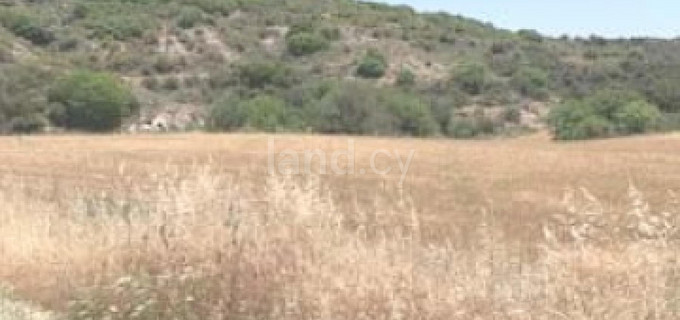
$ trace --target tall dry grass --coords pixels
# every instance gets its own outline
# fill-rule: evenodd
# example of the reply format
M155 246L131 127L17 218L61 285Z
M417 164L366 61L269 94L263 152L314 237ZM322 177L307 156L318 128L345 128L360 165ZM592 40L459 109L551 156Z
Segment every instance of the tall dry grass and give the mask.
M72 319L588 319L676 319L679 309L677 235L678 205L670 194L666 206L648 204L643 193L632 186L626 196L630 203L624 212L609 206L584 189L567 191L560 210L543 220L516 221L514 228L508 228L508 218L490 209L467 213L479 216L446 232L425 220L420 207L404 190L393 186L369 202L338 197L334 185L316 177L268 176L264 184L258 179L226 173L209 163L178 167L167 164L141 179L121 162L115 172L108 172L112 187L104 189L73 185L65 189L58 176L27 180L18 175L3 179L0 188L0 280L12 285L20 295ZM531 235L517 236L517 228Z

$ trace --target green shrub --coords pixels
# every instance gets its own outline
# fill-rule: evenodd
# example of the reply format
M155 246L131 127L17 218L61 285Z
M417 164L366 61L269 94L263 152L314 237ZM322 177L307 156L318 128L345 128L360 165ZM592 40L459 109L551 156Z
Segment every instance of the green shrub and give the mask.
M90 131L107 131L115 129L121 125L123 118L129 116L137 107L137 101L128 88L115 78L109 74L84 71L78 71L59 79L51 89L49 93L49 101L55 105L51 111L51 118L54 123L70 129L76 129Z
M493 106L506 105L518 103L517 96L509 84L505 79L496 78L492 78L484 84L483 91L480 96L476 98L477 103L486 106Z
M229 94L217 101L212 107L207 124L209 129L213 131L230 131L239 129L244 127L247 121L247 114L243 107L241 99L237 95Z
M583 53L583 57L588 60L596 60L599 58L599 54L596 50L590 49L588 50L587 50Z
M259 96L250 100L243 102L244 106L242 107L246 112L246 122L247 126L261 130L270 131L275 131L286 127L286 106L284 101L278 98L271 96Z
M616 126L615 131L621 134L637 134L644 133L655 127L661 115L657 107L643 100L633 100L620 107L613 116L612 121Z
M46 97L47 89L51 81L51 74L37 67L29 67L16 64L17 65L0 65L0 133L10 133L14 132L27 133L39 131L46 125L45 117L47 110L48 103Z
M513 42L509 41L494 41L491 45L490 50L491 54L496 55L500 55L505 54L510 52L514 49L515 45Z
M356 73L360 76L366 78L379 78L383 77L386 71L387 67L387 61L384 55L377 51L373 49L368 51L360 62L357 69Z
M234 9L238 8L240 1L238 0L181 0L182 3L200 8L202 11L212 13L218 13L226 16L231 13Z
M241 84L251 88L261 89L268 86L289 87L294 82L293 71L288 67L279 62L267 61L250 61L237 66L237 74Z
M391 88L378 88L369 83L361 82L340 82L332 85L323 92L320 101L313 104L319 112L315 126L318 131L325 133L339 133L385 135L431 136L440 132L440 127L433 114L429 102L420 95Z
M527 67L519 70L513 77L512 82L514 86L522 95L536 99L542 100L547 98L549 94L548 87L549 80L546 72L540 69L531 67Z
M153 63L153 67L155 71L162 74L169 73L180 70L186 63L183 57L177 57L162 55L157 57Z
M459 117L454 117L449 123L447 130L447 135L456 138L463 139L467 139L472 138L478 135L479 131L475 122L470 119Z
M200 9L196 7L192 6L184 6L180 11L177 18L177 26L181 28L186 29L192 28L204 22L205 20L204 12Z
M325 27L320 30L321 35L327 40L330 41L336 41L340 40L342 36L341 33L340 29L337 27Z
M662 117L659 120L657 124L657 129L661 132L676 131L680 130L680 113L664 113Z
M293 24L286 35L287 48L290 53L296 56L310 55L320 51L327 50L330 46L330 42L335 41L340 39L340 30L336 27L325 27L321 28L314 21L304 20Z
M517 33L521 38L529 41L538 42L542 42L543 40L543 36L538 32L534 30L529 30L525 29L523 30L519 30Z
M582 101L570 101L552 110L550 114L550 123L553 128L556 139L563 140L580 140L598 137L604 137L609 135L610 123L606 118L599 116L594 112L593 108Z
M406 68L402 68L398 75L396 82L397 85L400 86L405 87L409 87L415 85L416 80L416 76L415 75L411 70Z
M91 32L90 36L95 38L104 39L108 39L112 38L116 40L125 40L133 38L141 38L146 30L152 29L155 25L155 21L141 14L131 14L127 15L118 14L114 15L108 15L89 20L86 24L86 26Z
M518 52L506 52L508 53L490 55L489 60L489 65L493 73L497 74L504 77L510 77L514 76L523 64L525 60L522 54Z
M245 100L241 100L238 96L230 95L220 100L213 106L209 122L210 129L217 131L230 131L248 127L260 130L269 131L276 131L288 127L287 118L286 105L284 101L278 98L266 95L260 96Z
M318 103L319 115L315 126L317 130L323 133L373 134L390 134L395 132L394 123L394 119L385 108L385 104L379 103L378 90L365 83L355 82L342 82L334 84Z
M160 82L158 78L151 76L152 77L147 77L143 79L141 83L143 87L149 90L153 91L158 90L160 86Z
M286 42L288 51L292 54L296 56L300 56L313 54L325 50L329 48L329 42L323 37L315 33L301 32L302 33L297 33L287 37Z
M471 64L466 64L454 70L453 81L460 89L469 94L476 95L481 94L485 89L490 80L490 76L488 70L484 65L477 63L469 63Z
M79 42L80 41L76 38L70 37L71 38L67 38L59 40L56 45L57 45L58 50L61 52L73 51L78 48Z
M666 112L675 113L680 112L680 79L674 76L668 78L656 80L652 83L651 87L648 91L648 95L653 102L657 104L662 111Z
M498 128L502 127L502 123L499 123L481 113L476 113L475 115L469 116L464 116L454 115L450 121L447 130L447 135L455 138L466 139L474 138L479 136L492 135L498 132Z
M48 124L47 120L43 116L36 114L29 114L31 115L17 117L13 118L9 121L9 128L10 132L26 134L34 133L43 131Z
M288 31L286 37L291 36L302 33L314 33L314 32L316 28L313 22L308 20L305 20L301 21L297 21L291 25Z
M582 99L569 101L551 111L549 118L556 138L562 140L576 140L643 133L655 128L660 118L660 114L657 107L649 103L638 95L625 92L611 91L602 91Z
M466 95L455 88L442 93L434 93L427 97L430 102L430 107L434 118L439 125L440 132L447 132L454 110L468 103Z
M503 120L510 123L518 124L521 122L522 118L522 112L520 107L516 106L508 106L504 108L502 116Z
M86 4L82 3L76 3L73 7L73 8L71 12L71 19L77 20L78 19L83 19L87 17L89 13L90 9L89 8Z
M174 90L178 90L180 87L180 80L175 76L169 76L163 81L162 85L163 89L172 91Z
M56 39L53 32L46 27L40 24L37 18L33 17L33 16L12 10L4 10L0 12L0 23L16 35L26 39L37 45L46 45L52 42Z
M430 136L438 133L439 129L437 123L433 117L429 104L424 101L420 96L397 91L388 90L382 92L381 100L379 103L384 104L394 122L393 128L395 134L404 134L414 136Z

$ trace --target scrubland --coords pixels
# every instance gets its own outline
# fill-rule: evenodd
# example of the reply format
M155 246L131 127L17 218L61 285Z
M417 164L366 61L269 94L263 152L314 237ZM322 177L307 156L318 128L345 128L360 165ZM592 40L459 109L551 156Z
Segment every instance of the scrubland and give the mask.
M13 295L69 319L676 319L678 312L678 240L680 135L664 135L563 144L541 134L510 140L462 141L330 136L234 134L230 135L194 135L5 137L0 139L0 281L13 289ZM383 176L374 173L285 175L268 172L268 140L275 139L275 149L339 151L354 141L356 167L366 167L374 150L416 151L402 185L397 170Z

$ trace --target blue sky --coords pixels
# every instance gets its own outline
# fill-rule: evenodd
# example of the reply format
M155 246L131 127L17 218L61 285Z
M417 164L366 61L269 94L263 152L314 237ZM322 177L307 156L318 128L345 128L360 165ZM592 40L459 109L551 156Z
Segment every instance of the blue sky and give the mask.
M535 29L543 33L557 36L563 34L586 36L594 34L610 37L621 37L644 36L671 38L680 37L680 0L564 0L417 0L379 0L386 3L399 4L406 4L423 11L445 11L490 22L499 27L510 29Z

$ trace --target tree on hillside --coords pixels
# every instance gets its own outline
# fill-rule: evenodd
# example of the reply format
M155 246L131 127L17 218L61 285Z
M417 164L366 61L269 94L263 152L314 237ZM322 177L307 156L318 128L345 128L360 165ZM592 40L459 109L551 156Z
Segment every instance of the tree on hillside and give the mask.
M91 131L108 131L120 127L123 119L131 115L138 108L137 101L129 89L112 75L87 71L78 71L57 80L49 93L49 101L53 104L50 113L50 117L55 124L71 129Z
M660 118L660 113L657 107L651 104L639 95L626 92L605 90L581 99L571 100L553 109L550 114L550 123L554 131L556 140L577 140L644 133L654 128Z

